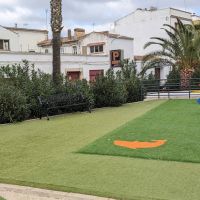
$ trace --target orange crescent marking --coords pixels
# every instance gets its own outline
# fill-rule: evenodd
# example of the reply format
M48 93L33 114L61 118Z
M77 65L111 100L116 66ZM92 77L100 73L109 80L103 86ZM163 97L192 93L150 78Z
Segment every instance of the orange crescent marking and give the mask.
M114 141L114 144L118 146L126 147L131 149L144 148L152 148L160 146L161 146L168 140L151 140L156 142L151 143L153 142L143 142L135 141L131 142L125 141Z

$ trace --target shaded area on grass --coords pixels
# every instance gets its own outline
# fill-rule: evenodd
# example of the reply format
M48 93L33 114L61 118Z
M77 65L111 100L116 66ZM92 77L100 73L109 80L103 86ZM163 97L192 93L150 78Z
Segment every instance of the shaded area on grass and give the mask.
M98 154L107 155L124 156L141 158L152 159L164 160L171 161L200 162L200 142L199 144L200 138L200 107L197 103L195 98L195 100L170 100L159 106L142 116L136 119L124 126L119 128L107 135L101 138L92 144L77 152L81 153ZM117 140L134 142L132 141L147 142L153 142L150 140L167 140L164 145L157 147L153 148L137 149L132 149L115 145L113 142Z

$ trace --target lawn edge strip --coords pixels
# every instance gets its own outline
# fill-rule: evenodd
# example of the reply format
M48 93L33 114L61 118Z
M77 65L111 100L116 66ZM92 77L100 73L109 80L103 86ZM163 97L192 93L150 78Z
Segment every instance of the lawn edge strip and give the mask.
M183 163L194 164L198 164L196 165L200 164L200 162L191 161L187 161L173 160L158 159L154 158L145 158L134 156L135 157L123 155L119 155L103 154L94 153L82 152L74 152L77 154L89 155L93 156L91 155L105 156L118 157L122 157L120 158L124 157L125 158L136 159L149 160L161 162L174 162Z
M4 179L0 178L0 182L2 183L15 185L32 187L35 188L46 189L54 191L58 191L72 193L77 193L81 194L90 195L107 198L121 199L126 200L167 200L169 199L157 198L151 198L144 196L136 196L128 198L120 198L115 195L115 194L108 192L103 192L95 190L89 189L78 188L67 186L59 185L55 185L43 183L30 182L26 181L22 181L11 179Z

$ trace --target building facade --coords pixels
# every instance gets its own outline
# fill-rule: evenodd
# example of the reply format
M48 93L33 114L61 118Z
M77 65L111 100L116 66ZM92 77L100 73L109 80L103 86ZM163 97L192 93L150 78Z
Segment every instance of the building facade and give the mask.
M167 35L163 29L162 29L164 24L170 25L176 28L177 26L177 17L185 24L191 24L191 13L179 10L173 8L169 8L157 10L155 7L151 7L150 10L138 8L136 11L114 22L114 30L112 31L116 34L120 34L125 35L129 37L134 37L134 54L135 58L139 57L143 57L144 55L153 51L158 50L161 48L159 45L151 45L145 49L143 48L146 43L149 42L151 37L160 37L167 38ZM169 72L170 69L165 67L163 68L156 69L159 73L157 78L161 78L164 79ZM138 70L141 71L141 62L139 59L138 64Z
M64 70L64 74L68 74L73 81L75 77L82 78L86 78L92 81L97 73L101 74L102 72L105 73L111 66L111 57L110 52L113 50L119 50L119 52L122 52L120 56L120 60L124 58L129 58L127 59L133 60L133 38L115 34L109 34L108 31L100 32L92 32L86 35L84 29L76 28L74 31L74 36L71 36L71 30L68 31L68 37L62 39L61 51L61 55L65 56L72 56L74 59L74 63L78 62L77 58L80 56L86 60L94 58L92 63L90 61L90 67L86 66L85 67L81 64L83 67L78 68L71 64L66 65ZM45 40L37 44L40 49L40 52L44 53L44 52L52 54L52 40ZM98 64L100 60L105 61L105 57L107 59L107 63L103 65ZM116 64L113 71L117 71L120 69Z
M19 34L5 28L1 26L0 27L0 52L5 51L19 51Z

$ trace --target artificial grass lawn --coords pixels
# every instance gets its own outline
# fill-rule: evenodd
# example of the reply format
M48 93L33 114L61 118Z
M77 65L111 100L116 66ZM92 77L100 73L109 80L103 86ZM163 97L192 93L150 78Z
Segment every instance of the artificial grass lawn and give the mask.
M189 100L170 100L164 103L142 116L123 126L101 138L95 142L81 150L79 152L83 153L98 154L107 155L124 156L141 158L174 161L196 162L199 163L200 159L200 107L196 100ZM115 140L126 141L152 142L151 139L156 140L167 140L163 145L158 147L152 148L144 148L132 149L115 145L114 142Z
M94 111L90 114L86 113L78 113L52 118L48 121L45 119L20 123L13 125L0 126L0 182L64 191L82 193L114 198L121 199L142 200L181 199L179 200L194 199L199 199L200 193L199 186L200 174L200 164L194 163L172 162L113 156L82 154L75 154L74 152L90 144L105 135L148 112L166 101L164 100L145 102L124 105L123 107L101 109Z
M0 200L6 200L4 198L0 197Z

